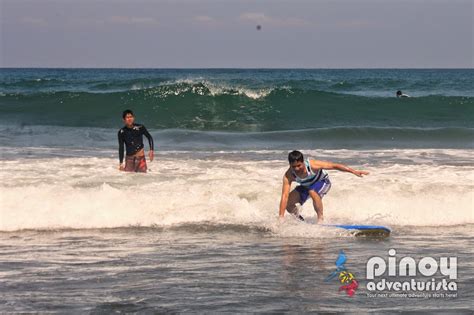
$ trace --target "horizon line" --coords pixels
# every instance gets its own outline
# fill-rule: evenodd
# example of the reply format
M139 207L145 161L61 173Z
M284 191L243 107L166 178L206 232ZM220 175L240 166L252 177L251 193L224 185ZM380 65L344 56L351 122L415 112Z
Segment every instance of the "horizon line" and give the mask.
M49 67L37 66L27 67L7 66L5 67L0 67L0 69L79 69L85 69L126 70L133 70L131 69L142 70L473 70L474 66L470 67L339 67L267 67Z

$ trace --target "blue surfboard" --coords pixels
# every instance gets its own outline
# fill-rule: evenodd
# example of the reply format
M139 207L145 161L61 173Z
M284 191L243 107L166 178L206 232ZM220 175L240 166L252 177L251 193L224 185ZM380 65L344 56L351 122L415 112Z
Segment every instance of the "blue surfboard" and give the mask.
M339 228L347 230L351 232L355 236L362 236L383 237L389 237L391 232L390 228L384 226L370 225L354 225L332 224L322 224L322 226L328 227ZM302 215L298 214L293 215L294 218L302 222L308 223Z
M355 236L375 236L386 237L390 236L391 230L387 227L383 226L371 225L352 225L330 224L323 224L323 226L330 227L335 227L344 229L353 232Z

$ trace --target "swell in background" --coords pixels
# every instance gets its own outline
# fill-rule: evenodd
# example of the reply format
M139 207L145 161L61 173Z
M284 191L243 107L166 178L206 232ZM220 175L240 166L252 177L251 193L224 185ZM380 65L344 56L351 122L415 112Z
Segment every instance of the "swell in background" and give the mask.
M92 70L2 69L0 79L0 101L3 114L8 121L23 125L48 125L115 128L121 124L120 117L121 111L126 108L134 109L139 119L150 128L161 129L181 129L223 131L277 131L315 128L352 127L453 128L472 128L474 117L473 70L440 70L436 71L420 70ZM398 99L393 96L398 88L414 96L408 99Z

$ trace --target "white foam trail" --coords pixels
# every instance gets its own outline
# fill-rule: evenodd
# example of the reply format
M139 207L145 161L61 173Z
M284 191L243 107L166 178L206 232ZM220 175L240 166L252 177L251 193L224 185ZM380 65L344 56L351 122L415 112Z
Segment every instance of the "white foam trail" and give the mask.
M173 86L173 89L167 90L159 90L161 97L165 97L169 95L179 95L186 92L191 91L196 94L204 95L204 90L196 85L201 84L208 89L212 96L228 94L235 94L244 95L250 98L255 99L264 98L272 92L273 88L260 88L252 89L239 85L233 85L229 83L221 82L217 83L200 77L196 78L181 79L165 82L158 85L161 87ZM183 85L180 89L175 86L181 84Z
M320 235L322 230L310 225L303 227L289 223L278 225L277 216L281 178L286 166L285 161L247 161L244 154L240 160L228 159L210 160L192 159L187 155L181 159L173 159L158 155L159 162L150 163L151 172L147 174L127 174L119 172L115 169L117 162L115 158L56 158L7 160L1 161L0 210L0 230L68 228L106 228L138 225L143 226L167 226L193 223L232 224L259 226L284 236ZM409 165L399 165L375 166L359 166L372 172L370 176L359 178L349 174L330 172L333 186L325 200L325 216L328 223L404 225L419 226L468 224L473 222L474 171L472 166L435 166L427 164ZM303 215L310 217L315 215L309 202L303 206Z

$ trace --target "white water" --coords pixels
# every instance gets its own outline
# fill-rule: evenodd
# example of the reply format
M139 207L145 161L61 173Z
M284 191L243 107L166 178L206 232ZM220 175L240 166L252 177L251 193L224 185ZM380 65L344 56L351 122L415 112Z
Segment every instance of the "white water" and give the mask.
M303 225L288 219L282 224L278 224L277 215L282 175L286 167L285 161L279 155L269 159L246 159L247 152L230 154L228 158L221 154L215 159L177 153L167 157L167 152L161 152L153 163L149 164L150 172L146 174L129 174L116 171L117 157L67 157L21 158L1 161L0 210L0 231L11 231L23 229L92 228L105 228L135 226L171 226L189 224L240 225L265 229L282 236L330 236L341 232L321 228L314 225ZM411 149L412 159L419 155L422 160L411 163L396 164L389 160L396 160L397 153L389 150L359 152L344 150L334 150L320 153L326 158L331 157L336 161L348 156L356 160L359 155L366 165L352 165L372 172L368 177L358 178L350 174L330 171L333 187L324 199L326 223L359 224L381 224L391 226L442 226L474 223L473 209L474 187L474 169L471 165L459 166L427 162L426 151L424 156ZM443 158L452 160L470 153L454 151L443 151ZM303 215L310 219L315 216L311 203L307 202L302 209ZM372 160L376 161L381 155L386 162L366 162ZM35 155L47 149L32 149ZM104 150L101 155L113 155Z
M270 94L274 88L265 88L253 89L239 85L233 85L221 82L217 83L214 83L202 77L196 77L198 78L179 79L165 82L158 85L159 87L164 88L168 86L173 86L173 88L168 91L158 90L150 91L149 94L159 93L160 97L165 97L171 95L179 95L183 93L191 91L199 95L204 95L204 90L193 85L201 84L206 88L207 88L212 96L230 94L237 94L246 96L253 99L260 99ZM150 88L155 86L140 86L134 85L131 90L136 90ZM177 89L174 86L181 84L187 84Z

